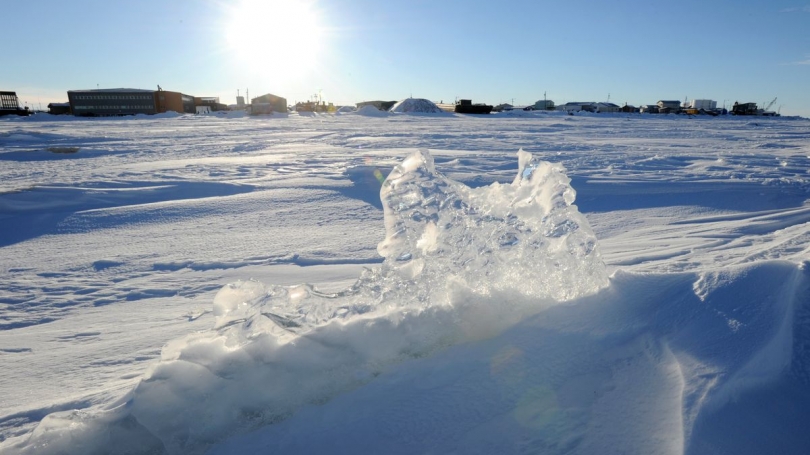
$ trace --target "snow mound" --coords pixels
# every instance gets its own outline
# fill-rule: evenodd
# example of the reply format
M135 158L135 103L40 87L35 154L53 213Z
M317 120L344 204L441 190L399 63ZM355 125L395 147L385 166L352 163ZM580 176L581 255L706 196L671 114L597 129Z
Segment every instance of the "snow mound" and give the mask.
M383 117L388 115L388 112L382 111L371 105L366 105L354 112L355 114L363 116L374 117Z
M46 417L22 449L23 453L90 453L142 441L141 451L163 449L169 453L196 454L229 436L287 419L305 405L324 402L364 384L397 363L434 354L459 343L491 337L528 316L571 299L595 293L609 282L589 225L573 204L575 195L561 166L539 161L522 150L518 153L520 170L512 183L473 189L445 177L435 169L433 159L427 151L413 153L392 171L380 190L385 214L386 236L377 249L385 259L380 267L365 271L351 288L336 294L325 294L308 285L288 287L265 285L256 281L242 281L225 286L214 299L214 330L173 341L164 348L161 359L130 394L109 410L60 412Z
M341 107L337 109L336 113L340 114L344 114L348 113L355 112L355 108L354 108L350 106L341 106Z
M445 113L434 103L426 99L408 98L398 102L391 107L390 112L399 113Z

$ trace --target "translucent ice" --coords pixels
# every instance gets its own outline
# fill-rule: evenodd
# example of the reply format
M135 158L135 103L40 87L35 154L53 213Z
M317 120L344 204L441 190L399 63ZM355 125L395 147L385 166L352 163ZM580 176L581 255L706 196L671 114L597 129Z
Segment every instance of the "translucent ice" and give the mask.
M418 151L396 166L383 184L381 194L385 215L386 238L378 245L378 252L386 259L378 269L367 270L353 287L339 294L326 295L307 285L292 287L266 287L256 282L235 283L224 288L214 300L218 329L239 324L240 334L246 339L268 332L284 339L330 321L373 312L388 312L394 309L420 309L451 304L450 290L462 288L482 297L496 291L514 292L543 301L563 301L593 293L609 282L596 245L596 239L586 219L573 204L575 193L562 166L533 159L530 154L520 150L518 174L511 184L497 184L474 189L447 178L436 170L432 156L426 151Z
M486 294L494 290L516 290L528 296L561 301L592 293L607 283L606 272L596 247L596 239L585 218L574 205L575 193L561 166L532 159L530 154L520 150L518 173L511 185L496 184L474 189L448 179L435 170L432 157L425 151L416 152L394 169L386 181L381 192L385 212L386 238L378 247L379 253L386 258L382 273L401 280L396 287L407 286L427 304L436 304L431 298L444 280L456 280L478 293Z

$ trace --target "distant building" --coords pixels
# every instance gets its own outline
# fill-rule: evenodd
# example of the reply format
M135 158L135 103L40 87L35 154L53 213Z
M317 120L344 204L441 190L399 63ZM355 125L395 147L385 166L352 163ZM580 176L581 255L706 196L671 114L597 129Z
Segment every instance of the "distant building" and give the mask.
M2 91L0 94L0 109L5 110L15 110L19 109L19 105L18 98L16 92L10 91Z
M676 113L680 112L681 108L681 102L676 100L659 100L657 103L659 113Z
M76 116L110 116L144 114L153 114L157 112L154 91L138 89L116 88L118 89L72 90L67 92L71 112Z
M658 113L658 106L656 105L644 105L639 108L639 112L642 113Z
M156 104L156 109L158 113L162 113L171 111L179 113L188 113L192 114L196 113L195 100L193 96L171 91L159 90L154 93Z
M221 111L228 110L228 106L220 102L219 97L194 97L194 102L196 109L197 113L200 113L202 107L206 107L208 112Z
M711 110L715 110L717 107L717 102L712 100L702 99L691 100L687 108L707 111Z
M639 109L634 106L626 104L620 108L621 112L628 113L635 113L639 112Z
M50 103L47 105L48 109L48 113L52 115L67 115L71 114L70 103Z
M308 101L304 102L297 102L292 109L299 113L306 112L331 113L335 113L337 109L333 103L328 103L324 101Z
M0 91L0 116L7 115L15 115L26 116L30 114L28 108L20 109L18 98L15 91Z
M549 100L537 100L533 106L535 110L555 110L555 106L553 101Z
M584 112L601 113L621 112L622 108L614 103L604 102L570 102L555 108L559 110L565 111L570 113L584 111Z
M288 113L287 101L285 98L270 94L267 94L251 99L251 114L267 114L275 112L282 113Z
M245 107L245 98L242 96L237 96L236 98L237 102L236 104L238 109L244 109Z
M756 115L758 111L757 104L752 102L746 103L741 103L735 102L732 108L731 113L734 115Z
M195 113L194 97L177 92L161 90L156 91L139 89L116 88L118 89L77 90L67 91L71 110L74 116L114 116L163 113L171 111L181 113Z
M597 102L592 104L595 110L592 112L603 113L610 113L621 112L621 107L613 103L607 102Z
M493 111L493 106L482 103L477 103L473 104L472 100L466 99L460 99L455 105L453 112L457 113L468 114L489 114ZM443 110L441 106L438 107Z
M562 105L560 110L563 110L570 113L583 111L590 112L597 112L597 103L593 102L569 102L563 105Z

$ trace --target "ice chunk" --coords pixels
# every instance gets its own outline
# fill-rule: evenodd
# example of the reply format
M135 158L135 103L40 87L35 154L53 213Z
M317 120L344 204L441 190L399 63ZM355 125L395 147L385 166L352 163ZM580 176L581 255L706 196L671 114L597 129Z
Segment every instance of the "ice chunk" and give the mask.
M528 296L561 301L592 293L607 284L607 275L596 246L596 239L587 221L574 204L575 194L562 166L536 160L528 153L520 150L518 174L511 185L494 184L474 189L448 179L435 170L432 157L425 150L415 153L394 169L384 183L381 193L385 213L386 239L378 245L378 251L386 260L383 268L388 275L398 271L405 282L399 285L411 288L425 299L430 296L437 278L460 281L477 292L485 294L493 290L517 290ZM412 277L414 262L419 262L419 278Z

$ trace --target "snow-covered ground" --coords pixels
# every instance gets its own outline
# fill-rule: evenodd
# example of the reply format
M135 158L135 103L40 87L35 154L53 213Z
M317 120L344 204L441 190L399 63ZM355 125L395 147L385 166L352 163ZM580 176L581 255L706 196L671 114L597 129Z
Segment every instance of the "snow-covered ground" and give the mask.
M807 119L563 114L523 111L486 116L412 114L249 117L230 115L80 119L46 116L0 119L0 453L576 453L745 454L810 452L810 192L810 123Z

